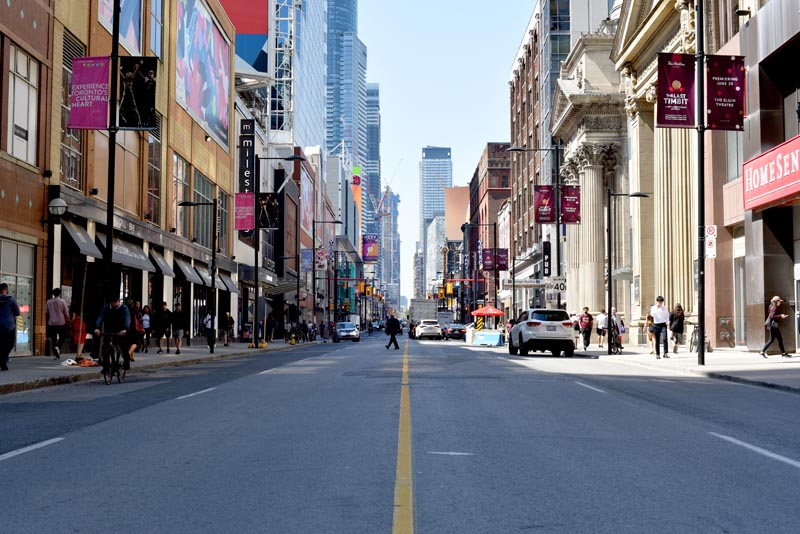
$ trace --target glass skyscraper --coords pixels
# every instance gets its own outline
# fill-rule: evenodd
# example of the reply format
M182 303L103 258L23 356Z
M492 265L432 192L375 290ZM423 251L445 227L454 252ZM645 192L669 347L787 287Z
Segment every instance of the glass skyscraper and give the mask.
M376 233L380 232L380 213L388 213L387 206L381 204L382 195L381 188L381 163L380 152L381 136L380 93L378 84L367 84L366 104L367 118L367 143L362 178L366 178L362 186L369 194L369 201L365 201L363 205L363 215L364 227L366 232ZM378 212L378 219L375 218Z
M447 147L437 147L427 146L422 149L422 159L420 163L420 241L426 242L426 226L437 216L445 214L445 200L444 189L452 186L452 168L451 149Z
M324 154L326 139L326 117L325 119L327 67L325 57L325 38L327 19L327 3L322 0L304 1L301 9L296 10L296 45L294 99L294 115L295 144L302 147L320 146Z

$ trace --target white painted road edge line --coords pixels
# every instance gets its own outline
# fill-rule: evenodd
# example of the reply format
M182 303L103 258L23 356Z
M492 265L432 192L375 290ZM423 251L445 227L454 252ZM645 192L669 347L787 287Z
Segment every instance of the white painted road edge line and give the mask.
M59 438L55 438L38 443L13 451L0 455L0 462L11 458L55 443L63 440L66 438L60 437Z
M474 454L472 453L463 452L447 451L428 451L428 454L440 455L453 456L474 456Z
M736 439L729 436L718 434L714 432L708 432L709 434L729 442L753 451L767 457L790 465L797 468L800 468L800 462L777 454L765 449Z
M600 393L607 394L607 392L603 390L584 383L577 381L575 381L575 385L576 384L583 387Z
M257 373L260 374L262 374L261 375L270 373L276 370L278 368L273 368L268 370L267 370Z
M182 396L176 398L176 400L180 400L184 399L198 395L212 391L216 389L216 387L212 387L204 390L199 391L189 394Z

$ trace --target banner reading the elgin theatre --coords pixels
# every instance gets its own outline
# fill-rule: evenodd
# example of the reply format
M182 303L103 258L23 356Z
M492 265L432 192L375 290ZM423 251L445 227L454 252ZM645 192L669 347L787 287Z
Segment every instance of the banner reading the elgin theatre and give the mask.
M362 237L362 260L366 263L376 263L379 259L379 234L374 234L365 233Z
M706 97L707 112L706 116L707 128L714 130L722 130L743 131L744 108L745 102L745 71L744 56L722 56L714 55L707 58L706 69L707 88Z
M580 196L580 186L568 185L561 186L561 221L565 224L581 224Z
M688 128L695 128L695 56L690 54L658 53L657 113L657 127Z

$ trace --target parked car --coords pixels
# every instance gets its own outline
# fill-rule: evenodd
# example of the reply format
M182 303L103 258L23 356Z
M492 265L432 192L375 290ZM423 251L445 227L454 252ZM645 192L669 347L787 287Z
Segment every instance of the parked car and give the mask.
M531 351L549 351L555 356L560 356L562 351L566 357L572 357L575 349L573 323L566 311L553 309L528 309L522 311L512 327L509 335L508 346L510 354L514 355L518 353L525 356Z
M446 339L465 339L466 335L466 326L462 324L458 323L450 323L444 330L444 334Z
M418 339L422 339L426 337L438 339L443 339L443 333L441 328L438 323L438 321L434 319L428 320L421 320L419 324L416 328L415 337Z
M360 332L357 326L351 322L340 322L336 324L336 335L333 342L338 342L342 340L351 340L354 342L360 342Z

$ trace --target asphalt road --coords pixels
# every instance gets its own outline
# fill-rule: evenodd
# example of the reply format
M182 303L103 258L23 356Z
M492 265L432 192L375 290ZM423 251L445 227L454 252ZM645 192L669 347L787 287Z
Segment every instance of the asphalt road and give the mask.
M0 531L12 533L170 532L370 533L415 531L424 533L589 532L617 533L668 532L798 532L796 487L800 481L800 398L794 394L709 379L680 376L584 358L512 357L498 349L466 347L462 342L410 341L404 374L404 351L384 350L385 336L365 337L363 342L307 346L294 351L255 355L132 375L124 385L87 382L0 396ZM411 512L411 523L397 522L400 511Z

